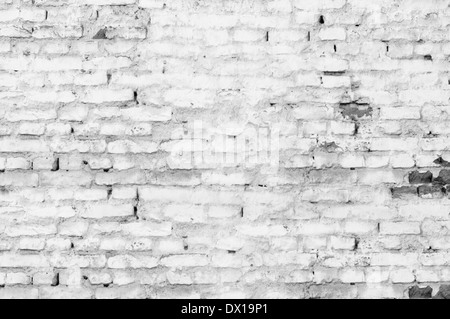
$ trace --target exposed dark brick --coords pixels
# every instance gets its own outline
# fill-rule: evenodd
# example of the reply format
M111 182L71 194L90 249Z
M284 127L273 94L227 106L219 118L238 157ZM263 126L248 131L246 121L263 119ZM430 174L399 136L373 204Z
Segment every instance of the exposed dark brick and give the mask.
M444 167L450 167L450 162L449 162L445 160L441 157L440 157L433 162L434 163Z
M56 273L53 278L52 281L52 282L51 286L56 287L54 286L59 286L60 282L59 275L59 273Z
M107 29L105 28L100 30L99 30L95 36L94 35L93 39L107 39L106 33Z
M450 285L441 285L439 290L437 294L432 298L435 299L450 299Z
M428 286L424 288L420 288L418 285L411 287L409 290L409 298L412 299L431 299L432 297L432 293L433 289L432 288Z
M418 192L417 187L407 186L403 186L401 187L396 187L391 189L392 197L395 199L399 199L401 198L413 196L417 196L418 194Z
M320 149L329 153L331 153L335 152L341 148L334 142L324 142L318 146L319 148Z
M445 189L440 185L422 185L418 187L418 193L420 197L425 198L440 198L444 197L445 191Z
M52 171L59 171L60 167L60 162L59 158L56 158L52 166L51 172Z
M433 181L433 183L443 185L450 184L450 170L441 170L438 177Z
M370 118L371 117L373 113L373 109L370 105L366 104L348 103L341 103L340 106L340 110L343 117L348 119L357 120L366 117Z
M428 184L432 182L433 178L433 174L429 171L422 173L418 171L414 171L409 174L409 183L412 184Z

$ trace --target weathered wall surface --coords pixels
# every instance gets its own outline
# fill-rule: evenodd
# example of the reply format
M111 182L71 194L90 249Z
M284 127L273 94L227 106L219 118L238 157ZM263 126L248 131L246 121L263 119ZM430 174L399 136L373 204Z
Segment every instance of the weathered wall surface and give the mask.
M231 297L254 298L347 298L429 296L431 292L408 287L431 285L435 296L440 286L450 281L450 203L446 189L450 181L450 61L450 1L444 0L0 0L0 298L158 298L177 297L208 298Z

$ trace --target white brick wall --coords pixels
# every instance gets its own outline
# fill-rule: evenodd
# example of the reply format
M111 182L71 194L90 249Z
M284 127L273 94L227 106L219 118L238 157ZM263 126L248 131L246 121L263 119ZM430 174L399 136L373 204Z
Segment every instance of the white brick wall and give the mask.
M450 75L450 1L298 0L227 0L220 1L164 0L9 0L0 2L0 298L385 298L407 298L413 285L437 287L450 280L450 162L449 125Z

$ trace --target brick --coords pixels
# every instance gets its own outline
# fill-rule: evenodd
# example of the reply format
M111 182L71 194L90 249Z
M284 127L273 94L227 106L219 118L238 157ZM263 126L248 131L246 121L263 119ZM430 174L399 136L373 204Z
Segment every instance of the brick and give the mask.
M417 204L415 205L402 205L398 208L399 212L399 216L403 219L411 221L422 221L425 219L441 220L445 219L448 214L447 206L434 206L436 205L431 206L422 204Z
M107 149L109 153L116 154L122 154L131 153L135 154L142 153L153 153L157 152L158 148L158 144L154 142L141 141L121 140L122 141L117 141L109 143Z
M163 213L167 218L177 222L188 223L201 223L205 222L207 216L205 208L200 205L169 205L164 208Z
M380 283L388 281L390 275L389 270L386 269L381 267L371 267L366 269L365 274L366 281L371 284L372 283Z
M347 269L340 272L339 277L340 281L344 283L357 283L364 282L365 280L365 276L363 271L362 270L352 269Z
M374 151L410 151L416 149L418 144L418 141L412 138L403 139L383 138L378 138L372 140L371 149Z
M56 284L56 281L57 277L53 271L40 271L42 272L38 272L33 275L33 285L44 285L48 286Z
M92 273L88 275L89 282L94 285L101 285L99 284L107 285L112 283L113 281L113 280L110 274L106 273Z
M348 70L349 66L347 61L335 58L322 58L317 61L317 65L316 67L319 71L328 72L344 72Z
M52 207L38 207L27 210L28 211L26 212L32 216L40 218L70 218L76 216L77 212L72 206L60 206L58 207L54 206Z
M96 175L95 182L98 185L113 185L120 184L124 185L133 184L138 184L138 185L146 183L146 177L144 173L140 171L134 170L133 171L113 172L103 173L99 173Z
M112 198L117 199L135 199L137 196L137 189L134 187L114 187L112 193Z
M210 206L208 210L208 216L212 218L223 219L239 217L241 213L241 207L235 206L234 207L230 206L231 207L223 206Z
M108 268L117 269L123 269L130 268L134 269L147 268L154 268L158 266L158 258L149 256L140 256L122 255L109 258L107 264Z
M10 287L12 288L7 288L0 290L0 299L37 299L39 294L38 289L34 288L22 288Z
M97 219L115 217L125 217L134 215L134 209L132 205L116 205L100 204L89 207L84 211L80 214L84 218L88 218Z
M439 274L432 270L424 269L420 269L416 271L416 278L417 282L421 283L424 282L440 282L441 280Z
M43 299L92 299L92 293L89 289L83 288L61 287L43 287L40 291L40 298Z
M80 106L63 107L59 109L59 119L69 121L78 121L80 122L85 120L88 114L89 110L87 106L82 105Z
M403 186L401 187L395 187L391 189L392 197L392 198L397 199L410 199L415 197L418 196L418 188L416 187Z
M123 118L138 122L142 121L147 122L145 121L158 122L164 122L169 121L172 117L172 109L167 107L162 108L148 107L144 108L140 107L134 107L130 108L126 108L121 111Z
M7 253L5 254L1 254L0 263L0 267L9 268L20 268L24 267L41 268L50 267L49 261L45 257L38 255L20 255Z
M391 222L387 223L381 223L380 226L380 234L387 235L391 235L412 234L420 234L421 232L420 225L419 223L409 222Z
M40 175L40 185L45 186L82 186L87 187L91 185L92 181L92 176L88 173L75 171L73 172L42 172Z
M52 267L60 268L64 268L64 269L76 267L83 268L104 268L106 264L106 257L102 255L80 255L58 254L54 254L49 257Z
M415 277L410 269L396 269L396 270L392 270L390 274L390 278L393 283L411 283L415 281Z
M104 135L108 135L117 136L123 135L142 136L151 135L152 129L151 124L144 123L135 125L134 126L126 125L119 123L112 123L110 124L106 124L102 126L100 130L100 134Z
M321 29L318 35L321 40L337 40L344 41L346 38L346 32L344 28L339 28L336 27L332 28Z
M0 139L0 149L4 152L10 152L12 153L21 152L44 153L49 151L48 145L42 141L38 140L30 140L8 139Z
M126 5L135 4L136 2L136 0L80 0L79 3L79 4L84 5L97 5L102 6L121 5Z
M320 0L313 3L310 2L306 0L295 0L293 3L295 7L305 11L309 10L320 9L336 9L341 8L346 4L346 0Z
M433 178L433 174L429 171L425 172L414 171L409 174L409 183L412 184L427 184L432 182Z
M5 167L7 169L13 170L20 169L26 170L31 168L31 164L30 163L27 159L18 157L19 158L9 158L6 160Z
M447 253L432 253L430 254L425 254L421 256L420 257L421 264L422 264L426 266L441 266L446 265L448 264L448 260L449 254Z
M356 246L356 242L355 238L347 237L336 237L334 236L330 238L330 246L332 249L343 250L354 250Z
M146 293L144 288L139 286L131 287L116 287L112 289L100 288L96 289L95 295L96 299L146 299Z
M84 236L87 232L89 225L87 222L81 221L66 221L59 225L58 232L60 235L67 236L75 236L80 237Z
M26 285L31 283L31 279L27 274L23 273L7 273L5 281L6 285Z
M373 233L377 231L377 224L368 222L362 222L350 221L345 223L344 228L344 232L348 234L366 234Z
M160 263L164 266L173 268L192 267L205 266L209 264L209 260L206 256L198 255L179 255L177 256L176 255L167 257L161 259Z
M386 107L381 109L380 117L383 119L390 120L406 120L419 119L421 118L420 109L421 108L415 107Z
M26 238L21 238L19 242L18 248L22 250L35 251L39 251L44 249L45 245L45 241L44 239L36 238L28 238L24 237Z
M356 168L365 167L365 160L363 155L357 154L344 154L340 156L339 161L341 167L346 168Z
M81 189L75 191L74 196L75 200L84 201L95 201L106 200L108 195L107 190L103 189Z
M4 173L1 175L0 182L0 186L4 186L25 187L34 187L38 186L39 181L39 177L37 174L33 173L24 173L13 172L9 173Z
M442 198L444 197L445 189L440 185L420 185L418 188L418 193L419 197L429 199L438 198Z
M49 235L53 235L57 233L56 227L54 224L42 225L34 225L20 224L22 225L17 225L6 227L5 234L10 237L33 236L43 235L41 236Z
M134 92L131 90L109 90L104 89L100 90L92 90L88 91L81 101L85 103L89 103L98 104L112 102L123 102L130 101L134 100Z
M413 253L398 254L388 253L379 253L381 254L376 254L372 256L371 264L375 266L410 266L418 264L418 256Z
M118 92L114 91L100 90L95 91L91 91L87 92L84 98L84 102L93 103L90 101L101 101L97 103L110 102L121 101L121 99L125 99L122 101L126 101L133 95L133 91L120 91ZM74 84L82 86L93 86L98 85L107 84L107 74L104 72L93 72L95 73L81 74L77 74L74 79ZM133 97L130 98L133 99Z
M72 243L69 239L57 238L52 238L46 241L46 250L53 251L63 251L71 249Z
M138 223L123 224L122 228L124 233L133 236L139 236L137 237L143 236L162 237L171 235L172 231L172 224L167 222L160 223L146 222L142 222Z
M363 185L373 185L385 183L401 183L404 177L402 171L384 170L366 170L358 172L358 181Z

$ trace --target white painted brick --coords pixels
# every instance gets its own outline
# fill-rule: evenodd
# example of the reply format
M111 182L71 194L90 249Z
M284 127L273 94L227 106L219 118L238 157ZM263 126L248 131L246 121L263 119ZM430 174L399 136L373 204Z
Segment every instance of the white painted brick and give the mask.
M363 155L355 154L345 154L340 157L339 162L342 168L357 168L364 167L365 165L365 160Z
M425 269L420 269L416 271L416 278L417 282L440 282L441 280L440 276L436 271Z
M141 153L156 153L158 146L158 144L154 142L141 141L123 140L112 142L108 144L108 152L114 154L121 154L132 153L136 154Z
M447 1L280 0L229 1L137 0L4 0L0 6L0 229L0 299L39 298L45 299L246 298L406 298L413 283L437 287L450 280L449 263L450 211L446 196L449 153L449 97L447 11ZM432 172L431 185L411 184L408 177L415 170ZM434 187L432 195L423 196L424 187ZM408 195L398 196L402 190L409 190Z
M337 40L344 41L346 38L346 32L344 28L339 28L336 27L332 28L328 28L320 30L319 34L319 38L322 40Z
M421 119L420 108L414 107L384 107L386 108L381 108L380 112L381 110L380 116L382 119L391 120L414 119Z
M390 222L388 223L381 223L380 226L380 234L387 235L391 235L412 234L420 234L421 232L419 223L407 222Z
M125 217L134 215L134 210L132 205L118 205L98 204L87 208L84 212L80 213L82 217L87 218L98 219L112 217Z
M363 270L353 269L342 270L339 276L339 279L344 283L355 283L364 282L365 280L365 276Z
M31 280L31 279L27 274L23 273L7 273L5 281L6 285L18 285L16 284L25 285L30 284Z
M10 268L18 268L27 267L40 268L49 267L49 262L45 257L38 255L20 255L7 253L5 254L1 254L0 263L1 267Z
M172 232L172 224L167 222L161 223L156 223L149 222L145 223L131 223L123 225L123 232L132 236L149 236L160 237L169 236Z
M59 225L59 233L64 236L74 236L81 237L86 234L87 231L89 226L88 222L84 221L67 221Z
M134 98L134 92L131 90L116 90L100 89L88 91L81 101L85 103L93 103L97 104L111 102L119 102L132 101ZM84 83L90 83L85 80Z
M81 285L82 276L81 273L81 269L78 267L72 267L68 269L65 269L59 273L59 279L61 284L67 286L71 287L75 286L76 287Z
M50 217L51 218L68 218L72 217L76 215L76 212L74 208L69 206L62 206L58 207L47 207L31 209L28 212L30 215L42 218Z
M371 264L377 266L411 266L417 264L418 260L417 254L411 253L400 254L390 253L381 253L379 254L374 254L371 259L372 259Z
M390 162L392 167L395 168L411 168L415 166L415 162L411 155L407 154L398 154L391 156Z
M10 170L21 169L29 169L31 165L30 164L29 160L28 160L25 158L16 157L14 158L7 158L4 166L5 168Z
M338 237L334 236L330 238L330 244L331 248L339 250L353 250L355 247L356 243L355 238L349 237Z
M134 187L117 187L113 189L112 194L112 198L117 199L135 199L137 195L137 189Z
M23 250L38 251L43 250L45 246L45 241L44 239L36 238L21 238L19 242L19 249Z
M305 0L294 0L293 3L295 7L300 9L303 10L326 9L336 9L341 8L345 5L347 1L345 0L320 0L313 2L312 2Z
M56 276L54 272L52 271L41 271L43 272L38 272L33 275L33 285L46 285L48 286L56 284Z
M410 269L397 269L392 271L391 270L390 278L393 283L410 283L415 281L415 277Z

